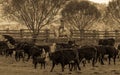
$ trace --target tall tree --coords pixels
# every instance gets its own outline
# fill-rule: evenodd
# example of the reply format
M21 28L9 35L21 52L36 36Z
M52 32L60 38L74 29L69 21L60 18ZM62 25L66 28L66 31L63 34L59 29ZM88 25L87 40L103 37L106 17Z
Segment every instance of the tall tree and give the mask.
M98 20L98 19L100 16L101 15L97 8L89 2L87 1L79 1L81 2L75 1L71 1L71 3L70 1L62 11L62 18L63 18L65 23L67 24L65 25L69 25L69 27L77 29L80 31L80 38L82 35L82 31L80 30L83 30L88 27L88 26L92 24L97 20Z
M4 2L4 14L10 16L10 18L27 26L28 28L31 32L33 38L37 38L38 35L41 28L50 23L54 20L54 18L61 9L61 8L66 2L66 0L7 0L7 2Z
M114 19L114 21L118 22L120 25L120 0L111 0L113 1L109 2L109 4L107 8L108 13L107 11L108 14L109 12L109 16L113 17L110 19Z

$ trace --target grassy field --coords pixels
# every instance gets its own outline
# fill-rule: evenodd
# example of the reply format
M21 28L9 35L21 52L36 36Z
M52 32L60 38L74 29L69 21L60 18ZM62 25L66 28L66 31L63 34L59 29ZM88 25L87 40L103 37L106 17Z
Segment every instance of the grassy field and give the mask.
M5 58L4 56L0 56L0 75L120 75L120 62L118 59L116 65L113 65L113 61L111 64L112 65L108 65L107 61L106 63L105 61L105 65L100 65L99 63L95 64L98 66L96 67L92 67L91 64L87 64L86 67L83 67L81 64L81 71L74 71L70 72L68 69L68 66L65 67L65 72L61 72L61 68L60 65L58 65L55 67L53 72L50 72L51 65L52 64L48 63L46 69L41 69L39 64L36 70L35 68L34 70L33 65L31 59L29 62L25 62L25 63L21 61L20 62L16 62L13 57L11 58L12 57Z

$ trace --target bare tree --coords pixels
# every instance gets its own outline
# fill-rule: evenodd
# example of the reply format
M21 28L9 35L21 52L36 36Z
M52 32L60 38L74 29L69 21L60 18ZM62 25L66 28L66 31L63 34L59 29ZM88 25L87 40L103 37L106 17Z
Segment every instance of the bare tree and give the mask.
M107 14L112 18L110 19L115 19L113 20L120 24L120 0L111 0L113 1L109 2L109 4L107 8L108 13L107 11Z
M81 37L83 32L81 31L83 30L88 27L88 26L93 24L100 16L101 15L97 8L93 5L87 1L81 1L79 2L75 1L71 1L71 3L70 1L62 11L62 18L63 18L66 25L69 25L69 27L76 29L80 31L80 37Z
M10 16L12 20L14 20L23 24L26 25L31 32L33 38L37 38L38 35L41 28L47 25L53 21L55 16L56 16L58 12L60 12L62 6L65 4L66 0L7 0L7 2L4 2L4 14ZM34 40L35 42L35 39Z

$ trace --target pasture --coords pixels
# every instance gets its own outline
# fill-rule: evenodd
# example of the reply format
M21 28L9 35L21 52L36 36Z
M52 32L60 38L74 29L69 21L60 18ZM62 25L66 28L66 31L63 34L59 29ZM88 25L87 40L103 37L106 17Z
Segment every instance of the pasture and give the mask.
M116 65L113 64L113 60L111 63L111 65L108 65L108 61L104 61L105 63L105 65L101 65L98 61L95 65L97 67L92 67L91 63L87 63L85 67L84 68L82 64L80 64L81 70L81 71L76 70L70 71L69 70L68 65L65 66L65 70L63 73L61 70L61 65L56 65L56 66L53 71L54 72L50 72L50 70L52 66L52 65L51 61L47 62L46 69L41 69L40 65L37 66L37 69L34 69L34 66L32 62L32 59L29 60L31 61L25 62L21 61L17 62L15 60L15 56L14 53L12 57L7 57L7 58L3 55L4 56L0 55L0 75L9 75L7 74L12 75L107 75L105 74L110 75L120 75L120 59L117 59L116 64ZM86 44L88 45L93 44L97 44L98 42L99 41L95 41L96 43L93 42L93 40L87 40L79 43L83 44L82 45ZM40 43L40 41L38 41L38 44L42 45L46 42L43 43ZM64 41L64 42L68 40L64 39L63 38L61 42L63 42L63 39ZM79 44L78 40L76 43Z
M39 64L36 70L35 68L34 70L33 65L31 59L29 62L25 62L25 63L21 61L20 62L16 62L14 58L14 55L13 57L9 57L7 58L4 56L0 56L0 75L9 75L7 74L12 75L120 75L120 61L118 58L115 66L113 63L113 62L112 60L111 65L108 65L108 61L105 61L105 65L101 65L98 63L95 65L98 67L92 67L90 63L89 65L87 62L86 67L84 67L81 65L80 64L81 68L81 71L78 71L74 70L70 72L67 68L69 67L67 66L65 67L65 71L63 72L61 72L61 66L59 65L56 66L53 72L50 72L51 64L51 62L48 62L46 68L47 69L41 69Z

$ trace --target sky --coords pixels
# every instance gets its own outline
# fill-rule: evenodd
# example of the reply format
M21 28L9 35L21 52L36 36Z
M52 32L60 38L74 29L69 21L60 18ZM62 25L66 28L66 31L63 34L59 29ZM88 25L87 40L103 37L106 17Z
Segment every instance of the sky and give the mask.
M101 3L108 4L110 0L89 0L97 3Z

